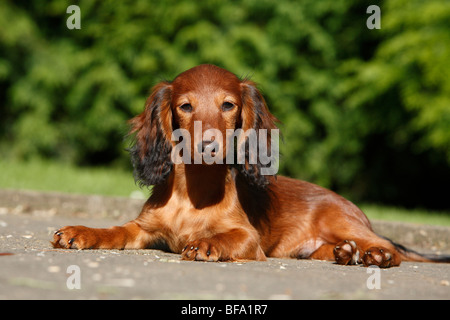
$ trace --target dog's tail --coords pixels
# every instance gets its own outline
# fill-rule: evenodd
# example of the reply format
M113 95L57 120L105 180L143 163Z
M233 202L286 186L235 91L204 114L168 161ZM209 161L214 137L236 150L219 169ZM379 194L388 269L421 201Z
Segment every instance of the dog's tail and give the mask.
M427 254L422 254L415 251L411 249L406 248L406 247L391 240L387 238L384 238L387 240L391 242L395 247L400 254L402 258L402 261L421 262L447 263L450 263L450 255Z

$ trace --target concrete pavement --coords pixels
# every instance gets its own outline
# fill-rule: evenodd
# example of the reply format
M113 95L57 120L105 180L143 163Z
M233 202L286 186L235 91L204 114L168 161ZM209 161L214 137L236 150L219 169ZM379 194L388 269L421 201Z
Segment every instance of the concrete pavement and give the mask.
M157 250L53 250L49 242L55 229L65 225L85 225L95 227L105 227L121 224L136 216L139 212L127 202L122 208L132 210L126 214L116 210L114 214L109 214L109 209L101 213L90 212L81 206L76 213L70 211L70 201L66 199L66 205L56 205L49 194L35 194L36 198L47 200L34 203L18 192L16 202L12 201L12 194L0 193L0 294L0 299L217 299L450 299L450 264L404 263L399 267L388 269L369 269L358 266L340 266L331 262L283 259L269 259L265 262L231 263L212 263L180 261L180 255L172 254ZM429 252L438 250L448 254L450 228L408 226L402 231L410 241L418 241L412 230L419 229L418 234L429 240L412 243L415 249ZM397 234L394 240L401 241L399 226L388 224ZM110 199L97 198L98 202L115 202ZM54 205L45 207L44 203Z

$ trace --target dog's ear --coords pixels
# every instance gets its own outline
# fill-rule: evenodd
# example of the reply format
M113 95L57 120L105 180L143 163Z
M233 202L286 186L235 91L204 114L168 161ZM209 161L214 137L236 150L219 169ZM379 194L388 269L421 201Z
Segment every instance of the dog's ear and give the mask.
M249 184L259 187L265 187L268 183L267 176L261 173L261 169L265 167L269 167L270 163L263 164L260 160L261 150L271 158L271 140L272 129L277 129L276 122L278 121L269 111L263 96L257 88L254 82L245 79L241 83L242 108L241 115L241 126L245 133L244 139L241 138L237 148L244 148L245 152L245 163L240 166L240 171L245 177ZM249 134L249 129L256 134L257 147L251 147L252 139ZM265 135L267 139L263 145L260 144L261 140L259 139L260 135ZM251 155L251 151L259 153ZM249 160L253 157L253 162Z
M135 134L133 144L130 150L134 171L135 180L142 186L156 185L161 183L166 180L173 166L171 159L172 144L170 139L172 132L171 87L170 83L166 82L162 82L154 87L151 94L147 100L145 106L145 110L139 115L129 121L131 127L130 131L130 135Z

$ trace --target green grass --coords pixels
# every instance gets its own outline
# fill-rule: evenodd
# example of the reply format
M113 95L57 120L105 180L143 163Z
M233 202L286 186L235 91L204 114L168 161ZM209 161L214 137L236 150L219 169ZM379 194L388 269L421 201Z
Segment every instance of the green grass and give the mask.
M370 219L382 220L389 221L398 221L422 224L440 225L445 226L450 226L450 212L445 212L433 211L425 209L406 209L398 207L383 206L371 204L367 204L359 206Z
M16 162L0 160L0 188L19 189L26 189L44 191L52 191L83 194L94 194L114 196L130 196L133 192L140 191L148 196L148 191L140 188L135 184L132 172L128 172L119 169L103 168L81 168L66 164L40 160L36 160L25 162Z
M65 164L47 161L35 160L27 162L16 162L0 160L0 188L37 190L44 191L52 191L83 194L94 194L114 196L122 196L129 197L132 193L141 192L143 197L148 196L149 192L145 189L141 189L135 185L132 173L124 170L109 168L81 168ZM389 207L380 205L366 204L365 205L357 204L366 214L371 219L440 225L450 226L450 212L437 212L424 209L416 209L412 210L394 207Z

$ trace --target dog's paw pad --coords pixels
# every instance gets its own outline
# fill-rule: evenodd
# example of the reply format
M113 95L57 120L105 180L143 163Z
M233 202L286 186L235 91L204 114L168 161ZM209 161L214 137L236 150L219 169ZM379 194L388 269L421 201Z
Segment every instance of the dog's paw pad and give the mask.
M391 266L392 262L393 255L392 254L389 250L381 248L373 247L371 247L365 251L364 255L362 259L363 262L366 267L370 265L373 265L378 266L383 268L387 268Z
M343 265L351 265L360 263L360 255L355 241L351 240L345 240L337 244L333 251L335 258L336 263Z

